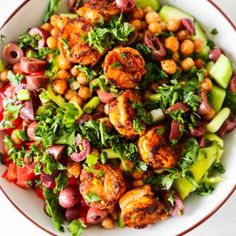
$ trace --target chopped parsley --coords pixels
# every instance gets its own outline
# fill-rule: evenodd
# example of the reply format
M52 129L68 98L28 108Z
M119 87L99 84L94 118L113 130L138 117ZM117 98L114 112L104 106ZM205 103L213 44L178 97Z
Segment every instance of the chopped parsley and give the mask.
M82 236L82 234L84 230L86 227L86 225L84 224L85 223L79 220L73 220L68 226L68 230L71 232L72 236Z
M30 46L30 47L35 48L38 46L38 42L41 38L41 36L37 34L31 35L27 33L23 33L23 34L19 36L19 46L22 48L26 48Z
M120 69L122 66L120 62L118 61L114 62L111 66L112 66L112 68L116 69Z
M7 76L8 79L12 85L16 86L20 84L24 78L24 76L20 74L15 74L10 70L9 69Z
M92 192L88 193L86 196L85 194L85 198L86 202L90 202L89 203L93 202L97 202L102 200L99 196Z
M212 36L213 35L217 35L218 33L217 29L215 28L214 27L211 31Z

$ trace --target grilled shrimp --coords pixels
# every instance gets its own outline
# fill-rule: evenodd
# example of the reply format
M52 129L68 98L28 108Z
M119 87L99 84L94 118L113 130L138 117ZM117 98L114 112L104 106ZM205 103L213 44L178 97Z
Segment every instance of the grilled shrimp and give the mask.
M113 207L119 200L125 191L125 185L124 180L120 172L116 171L112 167L108 165L97 164L90 169L83 169L80 178L81 183L80 184L80 192L83 197L89 206L94 207L100 209L104 209Z
M145 129L145 125L134 115L136 114L133 108L132 107L132 103L139 103L140 101L140 96L135 92L131 90L126 90L126 91L110 104L109 111L109 117L110 121L112 124L120 134L125 136L128 138L133 138L140 133L135 129L134 124L134 120L137 119L139 123L140 122L142 133Z
M96 64L99 60L101 56L97 51L84 42L83 41L82 37L88 33L92 28L93 26L91 22L87 20L81 18L79 19L73 19L68 22L63 29L58 41L58 46L61 52L64 56L66 58L71 62L74 63L78 63L84 65L90 65L92 66Z
M101 21L101 19L105 19L103 20L108 21L110 20L112 16L118 15L120 14L120 10L117 6L114 0L101 0L99 1L91 0L86 3L82 7L77 10L77 14L82 17L91 21L95 23L97 23Z
M118 87L120 88L127 89L131 89L137 87L138 84L142 78L142 76L146 73L145 66L145 62L143 58L138 51L132 48L128 47L118 47L120 48L116 48L109 52L105 58L104 63L104 67L103 65L104 72L109 81L110 81Z
M138 228L143 228L150 224L152 224L159 220L163 220L167 218L167 216L164 212L164 205L159 201L155 197L151 190L151 186L146 185L145 186L131 190L125 193L120 199L119 203L121 210L121 218L125 225L129 227Z
M164 127L162 126L157 126L148 131L145 135L140 137L138 141L138 147L141 159L155 169L171 168L175 166L177 163L179 158L178 154L171 145L168 145L165 140L167 140L163 137Z

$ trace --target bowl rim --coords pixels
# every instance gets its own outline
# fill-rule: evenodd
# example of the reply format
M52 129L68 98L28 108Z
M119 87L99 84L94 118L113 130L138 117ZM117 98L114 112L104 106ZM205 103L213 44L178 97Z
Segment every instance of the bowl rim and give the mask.
M234 186L232 189L222 201L210 212L204 217L198 221L190 227L178 234L177 236L182 236L196 228L206 221L219 210L232 195L236 189L236 182ZM57 235L53 233L35 221L22 210L20 209L8 195L4 190L0 184L0 189L5 196L14 207L26 218L36 226L52 236L57 236ZM235 32L236 30L236 26L230 18L216 3L211 0L205 0L208 2L225 18L234 30ZM1 31L5 25L14 17L17 12L21 10L30 0L24 0L21 4L16 7L17 8L11 12L13 13L11 13L0 27Z

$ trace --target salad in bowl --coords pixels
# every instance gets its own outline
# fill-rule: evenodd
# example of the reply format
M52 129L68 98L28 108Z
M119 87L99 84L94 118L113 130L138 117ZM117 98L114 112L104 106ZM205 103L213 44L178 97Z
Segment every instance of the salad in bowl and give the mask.
M0 130L4 138L1 150L1 162L7 167L2 177L24 189L32 189L44 203L44 211L52 220L56 229L62 232L66 226L73 235L81 235L84 229L94 225L100 225L106 229L112 229L116 221L118 226L139 229L184 214L185 199L190 195L196 194L203 196L211 194L222 179L221 175L225 170L221 160L224 149L224 136L236 128L236 80L231 59L212 41L208 39L201 25L191 14L171 5L161 5L158 1L90 0L85 2L76 0L67 2L69 12L58 12L60 1L50 0L41 25L34 26L20 35L17 41L5 41L0 62L0 78L1 82L0 97ZM213 28L210 33L217 34L217 29Z

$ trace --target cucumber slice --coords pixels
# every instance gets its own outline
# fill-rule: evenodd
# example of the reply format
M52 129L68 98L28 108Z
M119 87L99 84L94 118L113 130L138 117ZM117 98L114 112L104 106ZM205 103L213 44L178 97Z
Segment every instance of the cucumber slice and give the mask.
M17 94L17 99L21 101L26 101L30 99L30 94L29 90L25 89L21 89Z
M196 32L194 36L194 39L201 39L203 41L204 45L205 46L206 46L208 42L208 38L207 38L206 34L202 28L199 22L197 20L195 23L195 30Z
M207 130L212 133L214 133L218 131L222 125L228 118L230 115L230 109L226 107L222 109L213 119L207 126Z
M226 94L226 91L222 88L216 85L213 85L212 89L209 95L209 100L212 107L216 112L219 112L222 107Z
M206 65L206 69L207 67L208 73L210 71L214 64L211 60L210 63L209 61Z
M233 72L233 67L231 62L230 59L223 54L221 54L221 55L213 66L209 72L210 74L218 85L219 85L223 88L226 89L228 85Z
M135 0L135 2L136 6L141 8L143 9L149 6L155 11L159 11L161 7L160 1L158 0L145 0L147 1L141 0Z
M60 16L63 17L68 17L70 19L75 19L79 17L78 14L72 13L60 13Z

